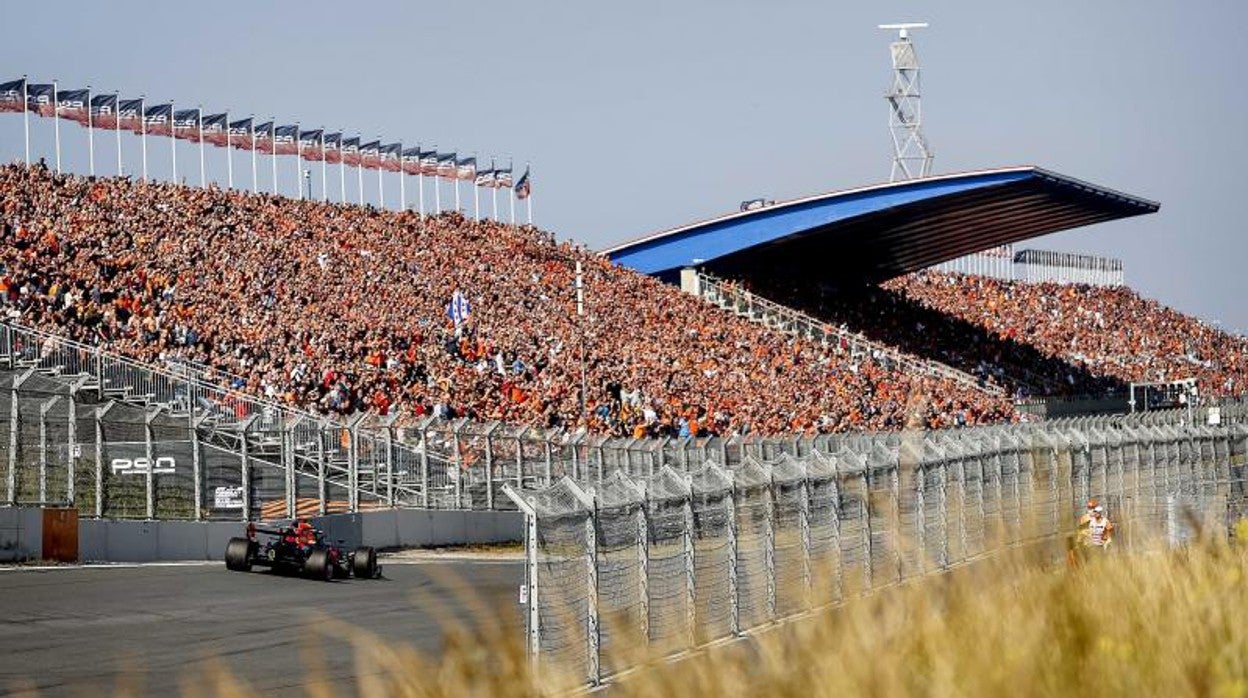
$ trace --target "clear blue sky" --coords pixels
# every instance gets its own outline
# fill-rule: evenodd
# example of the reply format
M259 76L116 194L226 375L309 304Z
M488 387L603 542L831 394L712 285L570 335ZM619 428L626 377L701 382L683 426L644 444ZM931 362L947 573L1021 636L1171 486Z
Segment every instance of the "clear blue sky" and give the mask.
M359 131L365 135L533 162L536 223L593 247L734 209L740 200L760 196L785 198L886 180L890 153L884 92L889 82L888 34L874 28L880 22L923 20L933 25L916 36L924 68L924 117L938 172L1032 163L1162 202L1162 212L1150 217L1105 224L1037 240L1033 246L1121 256L1131 285L1160 301L1242 332L1248 325L1242 181L1234 169L1248 158L1246 91L1238 74L1248 62L1248 4L1231 0L1031 3L972 0L939 3L686 0L682 2L260 3L3 3L0 7L0 79L59 80L63 89L84 86L204 108ZM0 158L21 156L21 118L0 114ZM83 171L84 130L68 124L63 132L67 166ZM148 153L154 174L168 175L168 147L164 139ZM179 171L198 181L198 153L183 143ZM36 148L50 154L51 122L34 120ZM225 179L224 151L209 148L209 177ZM250 164L238 155L236 176L247 182ZM101 148L99 170L111 174L112 162ZM138 151L127 142L127 170ZM392 174L386 198L398 196ZM375 197L375 174L365 182Z

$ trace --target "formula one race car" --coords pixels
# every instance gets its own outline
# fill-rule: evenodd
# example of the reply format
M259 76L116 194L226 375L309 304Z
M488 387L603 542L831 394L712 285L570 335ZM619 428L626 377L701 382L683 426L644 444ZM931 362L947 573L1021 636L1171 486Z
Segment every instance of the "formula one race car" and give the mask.
M250 571L253 566L270 567L274 572L299 575L326 581L353 576L360 579L374 579L380 577L381 572L374 547L362 546L347 554L341 543L333 544L326 541L322 530L316 529L304 520L295 520L291 525L279 528L264 528L248 523L245 537L230 538L225 551L226 568L235 571Z

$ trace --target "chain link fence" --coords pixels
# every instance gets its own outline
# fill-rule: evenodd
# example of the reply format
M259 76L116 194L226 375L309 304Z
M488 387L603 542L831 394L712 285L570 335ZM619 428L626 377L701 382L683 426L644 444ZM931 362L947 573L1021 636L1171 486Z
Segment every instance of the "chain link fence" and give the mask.
M626 460L599 461L540 490L503 489L528 519L526 587L530 652L588 684L595 684L653 654L667 655L734 636L819 607L984 558L1010 547L1033 546L1059 558L1070 543L1087 499L1099 498L1116 526L1115 549L1181 544L1204 530L1229 534L1233 523L1248 514L1248 425L1225 422L1211 427L1165 423L1157 417L1102 418L1035 426L1022 425L907 434L858 435L772 443L774 450L738 451L727 465L700 447L651 474Z

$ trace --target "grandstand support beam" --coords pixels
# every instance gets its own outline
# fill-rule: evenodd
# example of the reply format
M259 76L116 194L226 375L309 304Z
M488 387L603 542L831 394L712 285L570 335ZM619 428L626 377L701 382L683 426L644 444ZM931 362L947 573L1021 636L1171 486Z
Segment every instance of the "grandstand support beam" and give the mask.
M540 619L538 597L538 561L537 520L536 511L530 503L526 501L519 491L508 483L504 483L503 492L525 516L525 534L524 538L526 565L526 587L527 595L521 595L527 602L526 625L527 647L530 661L536 663L540 648Z
M893 70L893 83L885 97L890 107L889 126L894 148L894 153L889 181L907 180L926 177L931 171L933 157L922 131L920 65L916 50L909 37L909 31L927 27L927 23L905 23L901 24L880 25L880 29L897 29L900 37L890 45Z

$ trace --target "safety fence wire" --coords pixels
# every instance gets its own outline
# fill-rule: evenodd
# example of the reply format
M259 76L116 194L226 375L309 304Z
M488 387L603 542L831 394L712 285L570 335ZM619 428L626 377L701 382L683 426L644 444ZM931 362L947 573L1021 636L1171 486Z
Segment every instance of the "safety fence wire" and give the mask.
M771 538L772 524L771 471L769 466L755 458L749 458L733 471L734 499L736 514L736 550L737 592L739 611L739 629L752 628L771 621L774 590L769 572L772 559Z
M559 667L570 675L590 678L590 654L589 647L591 591L589 573L592 558L591 539L587 537L587 528L593 513L579 498L572 482L565 478L547 488L531 493L529 501L536 514L536 575L539 639L539 657Z
M919 575L925 567L924 539L925 527L925 482L926 474L923 467L924 448L922 434L915 432L905 434L898 448L898 461L894 496L896 500L897 513L895 522L896 530L894 537L899 567L899 578L903 579Z
M857 595L870 588L872 581L870 572L869 545L870 541L867 523L867 476L865 460L857 453L845 450L835 454L839 498L837 504L844 595Z
M836 462L833 458L815 450L805 461L808 494L809 548L812 593L816 604L828 601L840 601L843 597L842 563L840 543L839 498Z
M668 653L691 646L693 642L693 566L691 489L688 480L666 465L645 481L647 523L648 629L651 646L657 653Z
M784 617L810 608L810 583L811 579L810 558L808 475L805 463L809 458L800 460L789 453L783 453L771 463L773 506L773 550L771 566L774 580L774 617Z
M692 490L695 599L695 629L697 642L701 643L731 635L734 631L734 607L736 595L734 572L734 552L733 489L732 478L723 470L712 463L690 473L690 481Z
M597 539L596 553L599 625L599 641L603 672L611 672L634 663L637 653L646 647L648 636L646 626L648 622L645 560L646 550L646 525L644 517L644 489L620 469L613 469L593 491L597 510L595 531Z
M918 511L922 517L917 532L919 539L916 546L919 552L923 571L945 568L949 565L947 503L947 459L945 450L938 442L925 439L919 469L918 488Z
M868 556L872 586L877 587L902 581L903 575L900 542L900 519L898 451L880 439L872 448L867 457L867 487L868 526L870 535Z

